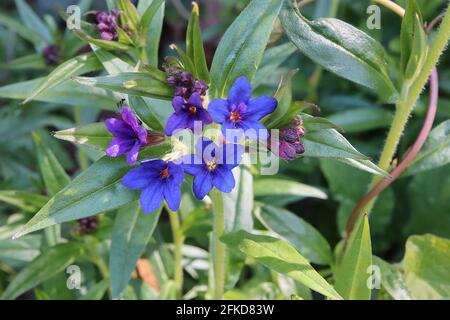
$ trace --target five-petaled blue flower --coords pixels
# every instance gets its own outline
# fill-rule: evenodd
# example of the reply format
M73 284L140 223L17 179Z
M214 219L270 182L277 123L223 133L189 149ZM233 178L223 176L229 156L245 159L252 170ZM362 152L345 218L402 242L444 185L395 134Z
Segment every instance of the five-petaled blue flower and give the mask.
M168 119L165 128L165 134L169 136L173 134L173 132L180 129L184 129L188 128L194 131L194 122L197 121L201 122L203 130L203 125L208 124L212 122L212 118L203 106L201 96L195 92L190 97L187 103L182 96L177 96L172 100L172 104L175 111Z
M260 121L261 119L275 110L277 106L277 99L267 96L261 96L251 100L251 93L252 89L248 80L244 77L239 77L234 83L230 91L227 99L216 99L212 100L208 107L208 111L215 122L222 124L222 131L225 137L227 137L227 130L236 130L244 131L246 137L253 140L258 139L267 139L268 135L267 129Z
M120 113L122 120L114 118L110 118L105 121L106 127L114 136L106 150L106 155L110 157L116 157L121 155L127 153L127 162L131 165L136 162L140 148L147 144L147 130L139 124L136 116L128 106L123 106Z
M231 192L235 185L235 180L231 170L240 164L244 149L243 146L236 144L225 144L219 147L213 142L206 138L201 138L196 144L194 154L188 155L181 158L181 162L183 166L184 171L194 176L193 187L193 191L196 197L201 200L214 187L223 192Z
M184 174L182 166L174 163L170 161L166 162L160 159L156 159L140 163L142 164L139 167L132 169L122 178L122 184L129 189L138 190L142 190L140 197L141 207L145 213L151 213L161 207L163 199L165 199L168 207L174 211L179 209L181 198L181 190L180 186L184 179Z

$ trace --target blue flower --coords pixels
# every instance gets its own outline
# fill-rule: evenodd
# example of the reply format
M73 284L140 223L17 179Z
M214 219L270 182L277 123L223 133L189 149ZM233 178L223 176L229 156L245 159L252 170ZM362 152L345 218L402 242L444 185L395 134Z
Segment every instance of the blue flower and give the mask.
M110 118L105 121L106 128L112 133L114 137L111 141L108 148L106 150L106 155L110 157L116 157L121 155L127 153L127 162L131 165L136 162L140 148L147 144L147 130L139 124L136 116L128 106L124 106L120 112L122 120L114 118Z
M202 124L202 129L204 124L208 124L212 122L212 118L203 106L201 96L197 93L193 93L187 103L181 96L177 96L173 99L172 104L175 111L169 118L166 123L165 130L165 134L169 136L173 134L177 130L189 128L189 129L194 130L194 122L199 120Z
M236 184L231 170L240 164L244 149L241 145L233 144L225 144L219 147L213 142L206 138L201 138L196 144L194 154L188 155L181 159L184 171L193 176L194 176L193 187L193 191L196 197L201 200L214 187L223 192L231 192Z
M259 138L263 139L267 139L268 135L267 129L260 121L261 119L275 110L277 106L277 101L274 97L262 96L251 100L251 93L252 89L248 80L244 77L239 77L234 83L230 91L227 99L216 99L212 100L208 107L208 111L215 122L222 124L222 132L226 136L226 130L243 130L247 138L254 140Z
M166 162L159 159L142 162L139 167L130 170L122 179L122 184L127 188L135 190L142 190L140 197L141 207L145 213L151 213L161 207L163 199L165 199L168 207L174 211L179 209L181 198L181 190L180 186L184 179L184 174L182 166L174 163L170 161Z

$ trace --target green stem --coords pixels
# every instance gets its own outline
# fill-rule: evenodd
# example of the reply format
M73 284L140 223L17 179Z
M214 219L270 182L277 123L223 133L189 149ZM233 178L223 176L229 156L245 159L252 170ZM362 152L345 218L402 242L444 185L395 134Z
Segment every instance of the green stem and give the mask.
M180 220L178 212L174 212L166 208L169 214L170 222L172 230L174 245L174 261L175 259L174 268L174 279L176 287L176 298L181 300L183 291L183 276L182 253L182 248L185 238L183 234L181 229Z
M433 69L436 65L440 56L444 50L450 37L450 2L449 4L446 13L429 51L423 66L417 77L412 84L406 83L403 86L400 98L396 106L396 112L390 129L378 164L381 169L388 170L409 117ZM376 197L361 211L369 215L375 203ZM374 176L369 189L371 189L383 178L378 176Z
M214 227L213 232L214 254L214 286L213 300L220 300L223 298L225 277L225 245L220 241L220 237L223 235L225 226L224 215L224 211L223 200L221 192L215 189L210 192L214 211Z

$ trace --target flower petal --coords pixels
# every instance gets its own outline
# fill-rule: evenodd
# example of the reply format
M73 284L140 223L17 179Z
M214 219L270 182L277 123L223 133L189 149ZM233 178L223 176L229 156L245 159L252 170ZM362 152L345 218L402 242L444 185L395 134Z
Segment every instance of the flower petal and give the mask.
M126 156L127 162L130 166L131 165L135 164L137 160L139 151L140 149L140 144L137 140L131 150L127 153L127 158Z
M231 170L223 166L218 166L214 172L213 179L212 181L214 186L219 190L226 193L230 192L234 189L235 185L235 180Z
M245 135L248 139L253 140L267 140L268 136L268 131L265 126L258 121L256 120L247 120L245 121L241 121L240 124L245 133Z
M135 142L136 141L132 139L114 138L113 138L110 143L108 148L107 148L105 152L107 156L112 157L116 157L126 153L132 149Z
M140 197L140 201L142 210L146 213L151 213L158 209L161 205L163 200L163 184L160 182L150 184L147 188L143 190Z
M252 90L250 82L248 81L246 77L240 76L242 77L237 78L234 83L229 92L228 96L228 100L229 104L233 104L237 105L242 102L247 103L249 100L251 96L251 92Z
M171 161L170 160L167 164L171 182L178 185L182 183L184 179L184 171L182 165L177 164Z
M165 183L164 192L164 197L166 201L169 208L173 211L175 211L179 209L181 200L181 189L179 184L176 184L169 181Z
M193 183L193 192L197 199L202 200L206 195L212 188L212 178L211 174L207 171L205 170L201 170L195 177Z
M230 116L230 113L228 109L228 102L227 100L218 98L219 99L215 99L210 102L208 107L208 111L215 123L222 123L226 121Z
M212 121L213 121L211 116L208 112L208 111L202 108L198 108L200 109L197 109L196 119L194 120L199 121L201 121L203 125L206 125L212 123Z
M130 107L126 106L123 106L121 110L121 116L123 120L124 121L132 127L134 131L138 126L139 126L136 115L133 112Z
M184 103L185 103L184 99L180 96L175 96L172 101L172 105L176 113L181 112L183 111Z
M105 125L108 131L112 133L115 137L128 138L132 138L133 136L133 131L131 127L126 123L122 120L114 118L110 118L105 120Z
M189 99L188 104L194 106L198 108L203 108L202 100L200 96L197 92L193 92Z
M138 189L142 190L146 188L151 184L160 179L159 170L154 170L150 169L142 164L139 167L131 169L122 179L121 182L126 188L134 190Z
M251 100L245 113L244 116L247 119L256 120L260 120L265 116L273 112L276 108L278 103L276 99L272 97L266 96L261 96Z
M204 165L201 158L193 154L189 154L191 155L186 155L180 158L178 161L182 166L184 171L185 172L193 176L197 175L201 171L204 166Z
M174 112L168 119L165 126L165 134L169 136L173 134L176 130L179 130L187 128L188 126L189 117L188 114L182 113L178 114Z

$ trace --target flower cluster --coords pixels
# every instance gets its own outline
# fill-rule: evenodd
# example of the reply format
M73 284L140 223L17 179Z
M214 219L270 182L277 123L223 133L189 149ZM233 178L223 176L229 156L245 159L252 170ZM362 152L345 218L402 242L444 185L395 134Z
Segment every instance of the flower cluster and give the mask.
M49 45L43 49L42 54L44 58L46 65L52 65L56 64L59 60L59 54L60 50L59 46L53 45Z
M165 69L167 76L167 83L175 88L175 96L181 97L188 101L192 94L196 93L200 96L205 96L208 89L207 85L204 81L199 79L195 79L192 74L177 67L169 67Z
M166 135L170 136L178 130L188 129L194 131L195 124L200 123L202 127L213 122L221 125L222 136L218 137L219 145L203 136L196 143L193 153L169 160L155 159L144 161L137 167L131 169L122 179L122 184L127 188L141 191L140 200L143 212L150 213L160 208L164 200L170 210L179 209L181 198L181 187L185 173L193 176L192 190L196 198L202 200L214 187L222 192L231 192L235 186L235 180L232 171L241 161L245 148L229 137L229 131L237 131L232 135L240 140L245 136L249 140L264 140L269 138L268 131L261 121L277 108L276 98L265 96L251 98L252 88L246 77L239 77L232 86L226 99L218 98L205 105L206 84L200 80L196 80L188 73L172 67L166 80L178 89L172 101L174 112L167 121L164 130ZM127 154L127 163L132 164L136 163L140 148L148 144L149 134L139 123L137 118L128 106L121 108L121 119L106 119L106 127L114 136L106 152L111 157ZM279 145L279 156L284 159L294 159L295 155L304 151L300 139L304 135L300 120L295 118L289 126L280 130Z
M288 126L280 129L278 141L274 141L277 143L278 153L277 151L276 155L283 159L288 160L294 160L297 154L303 154L305 150L301 140L305 132L300 119L295 117ZM270 145L270 139L269 142Z
M104 40L113 41L118 41L118 33L116 29L119 23L119 18L120 12L114 8L110 13L104 11L100 11L96 13L95 18L96 16L97 28L100 33L100 38Z

